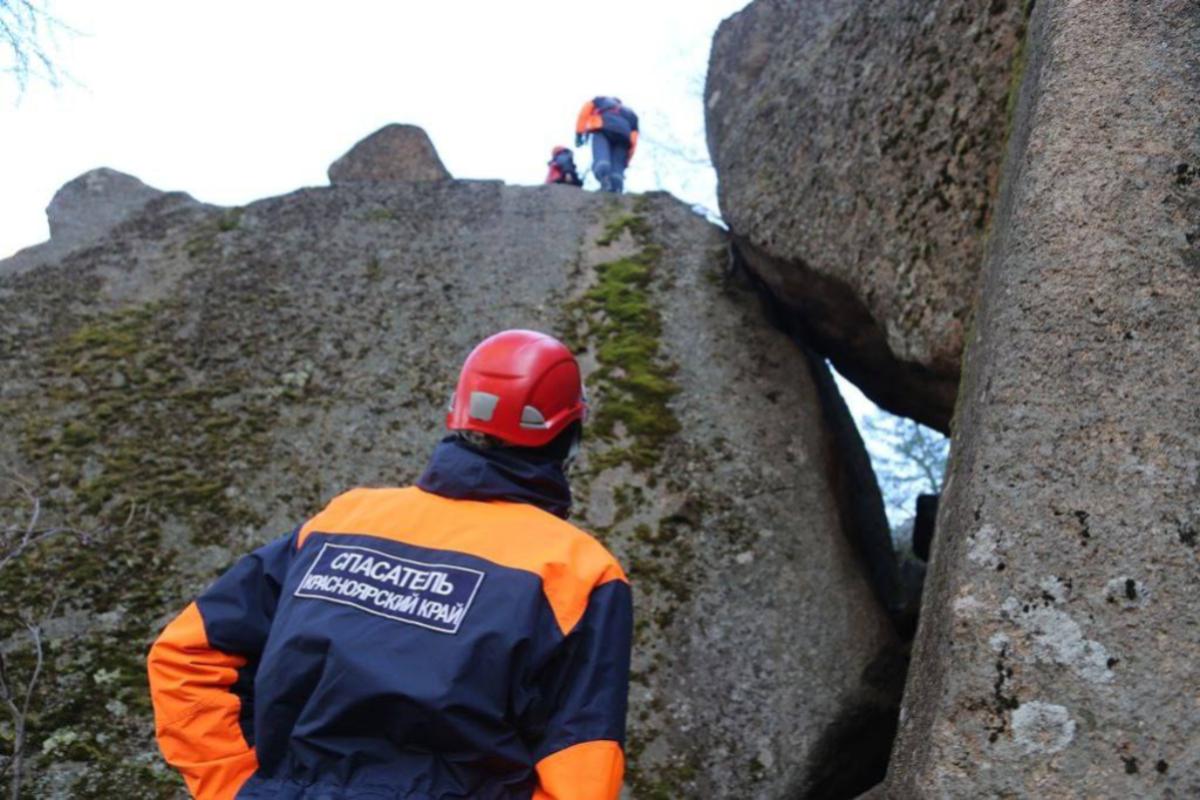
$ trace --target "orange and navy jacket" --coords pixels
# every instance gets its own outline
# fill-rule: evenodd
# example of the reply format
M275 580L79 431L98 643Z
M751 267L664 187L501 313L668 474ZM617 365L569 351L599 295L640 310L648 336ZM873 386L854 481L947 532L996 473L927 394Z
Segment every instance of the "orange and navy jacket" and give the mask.
M459 500L412 487L400 489L356 489L340 496L297 530L243 558L168 625L150 650L148 665L159 747L199 800L262 798L344 799L615 800L621 788L632 617L629 584L617 561L591 536L528 502Z
M627 161L631 160L636 149L638 138L638 117L632 110L624 106L615 98L602 96L598 96L584 104L578 115L575 131L578 136L600 132L623 143L628 144L629 150Z

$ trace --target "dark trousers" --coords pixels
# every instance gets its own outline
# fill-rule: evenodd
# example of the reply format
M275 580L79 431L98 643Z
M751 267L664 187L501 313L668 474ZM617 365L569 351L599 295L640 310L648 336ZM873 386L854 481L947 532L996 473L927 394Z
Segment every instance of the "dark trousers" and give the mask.
M592 171L601 185L602 191L618 193L623 192L624 172L628 163L629 145L622 141L611 139L601 131L593 133L591 137L593 158Z

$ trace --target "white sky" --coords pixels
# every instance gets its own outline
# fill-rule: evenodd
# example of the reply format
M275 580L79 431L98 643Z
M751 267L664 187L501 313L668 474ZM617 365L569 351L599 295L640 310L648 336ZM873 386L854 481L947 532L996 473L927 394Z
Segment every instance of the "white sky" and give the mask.
M500 178L512 183L541 183L552 145L571 145L575 116L582 102L597 94L616 94L639 113L648 139L672 139L703 155L702 81L712 34L720 20L744 6L744 0L609 0L603 3L461 0L330 3L228 0L184 3L147 0L49 0L55 15L80 33L58 35L58 63L74 80L57 89L33 82L18 103L12 80L0 80L0 259L48 237L43 210L58 186L90 169L104 165L129 173L160 189L183 190L206 202L233 205L326 182L326 166L360 139L388 122L412 122L427 129L445 164L456 177ZM631 191L687 182L688 198L713 204L711 174L661 176L670 170L652 154L638 153L626 178Z
M745 5L745 0L607 0L601 4L537 0L417 0L322 2L267 0L214 0L186 3L151 0L51 0L50 10L77 33L58 34L57 62L68 77L58 89L36 81L19 98L12 80L0 80L0 259L49 237L43 210L60 185L88 170L104 165L129 173L159 189L185 191L205 202L235 206L309 185L325 185L327 166L360 139L388 122L414 123L426 128L451 174L461 178L499 178L514 184L540 184L552 145L572 145L574 119L581 104L596 94L617 94L642 117L643 141L627 175L627 191L667 188L683 199L716 208L713 171L691 162L705 157L702 89L712 35L720 21ZM838 381L856 419L876 408L846 380ZM581 151L576 160L583 169L591 160Z

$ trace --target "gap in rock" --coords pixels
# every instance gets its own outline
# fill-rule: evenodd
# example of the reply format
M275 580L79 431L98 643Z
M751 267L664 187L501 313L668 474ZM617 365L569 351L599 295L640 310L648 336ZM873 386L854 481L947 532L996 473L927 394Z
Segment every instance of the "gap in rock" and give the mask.
M918 495L940 493L948 460L950 438L912 419L886 411L873 402L852 382L840 374L828 358L822 358L823 365L831 376L840 400L834 404L843 404L864 444L876 485L862 490L878 489L882 496L899 588L882 575L885 571L876 561L882 554L861 552L880 599L892 614L899 633L906 640L911 640L915 630L926 563L913 553L913 533ZM815 354L795 316L787 310L764 282L748 269L736 245L731 243L729 270L748 282L757 293L769 322L787 334L805 351Z
M872 688L862 701L829 724L809 765L813 781L797 800L852 800L884 782L898 725L899 703L908 671L908 646L915 632L926 565L912 554L912 524L918 494L940 492L949 452L949 438L910 419L886 412L871 401L852 383L839 374L826 358L810 361L819 385L823 381L816 373L823 373L829 390L837 390L838 398L827 397L827 411L848 415L863 442L875 485L853 484L853 480L869 480L862 469L849 468L850 494L862 493L863 498L838 497L849 522L848 533L861 539L875 512L858 518L854 510L879 502L868 497L874 491L881 492L891 548L885 556L877 547L859 552L880 599L888 608L904 645L879 654L864 675L864 684ZM768 288L745 268L735 247L730 247L730 273L742 276L756 290L770 322L790 336L802 350L816 356L791 316L786 313ZM881 556L890 562L881 565Z
M867 703L848 710L829 725L814 751L812 776L814 780L808 791L794 800L853 800L884 781L898 725L897 708L887 703L872 704ZM867 667L867 681L876 687L882 696L896 696L902 691L908 665L906 653L891 652L883 654Z
M849 409L866 447L883 494L888 521L897 555L911 554L911 528L918 494L938 494L943 481L949 453L950 439L939 432L909 418L893 414L876 405L830 363L839 389Z
M914 630L927 563L914 552L914 533L917 499L919 495L940 493L948 461L950 442L948 437L909 418L893 414L876 405L830 364L835 381L864 443L882 495L898 569L904 614Z

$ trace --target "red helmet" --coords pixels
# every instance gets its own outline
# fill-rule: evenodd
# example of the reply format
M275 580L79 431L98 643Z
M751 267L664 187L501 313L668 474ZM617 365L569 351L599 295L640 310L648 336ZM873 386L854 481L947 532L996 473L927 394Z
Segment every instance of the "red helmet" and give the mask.
M578 363L565 345L549 335L527 330L508 330L491 336L476 346L464 362L447 417L447 429L474 431L490 435L510 444L525 447L540 447L553 440L573 422L584 419L588 410Z

